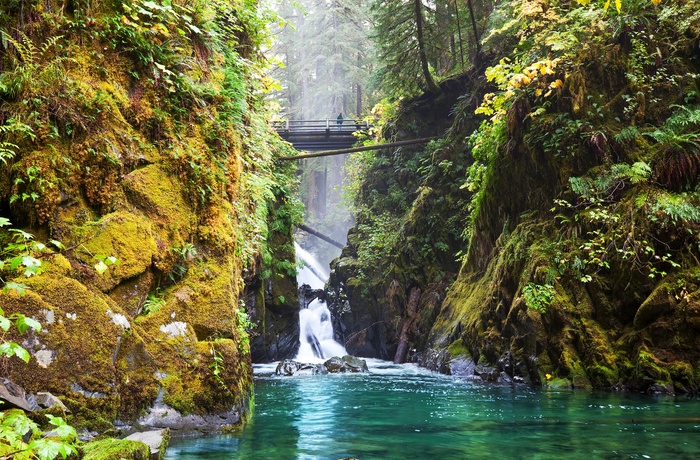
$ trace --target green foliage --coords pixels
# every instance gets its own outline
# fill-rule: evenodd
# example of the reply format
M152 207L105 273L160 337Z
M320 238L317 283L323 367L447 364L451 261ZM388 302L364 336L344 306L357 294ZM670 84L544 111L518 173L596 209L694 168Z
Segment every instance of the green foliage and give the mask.
M109 266L115 265L119 265L120 261L114 256L109 256L98 254L93 257L97 262L94 267L98 274L101 275L106 272L109 268Z
M63 418L54 416L50 414L45 415L49 421L50 427L47 431L51 433L49 437L42 437L38 425L25 415L23 411L16 409L0 412L0 443L8 446L13 449L13 455L17 456L24 455L41 460L52 460L58 457L65 459L72 455L77 455L77 434L75 428L67 424ZM30 431L33 435L27 444L23 441L23 436Z
M676 190L687 189L697 184L697 178L700 171L700 106L696 105L688 106L681 106L675 105L670 108L675 109L672 116L667 119L663 125L652 131L643 134L656 142L656 157L655 176L659 182L669 188Z
M185 69L192 64L191 58L184 54L183 42L189 40L189 36L203 34L202 30L193 21L190 8L167 2L158 3L151 1L136 0L132 3L122 3L123 15L108 17L105 38L112 49L124 51L131 54L142 70L147 70L154 85L168 94L184 99L196 89L185 73Z
M142 306L141 314L147 316L151 314L159 311L166 303L165 299L162 297L162 293L158 290L155 291L157 292L149 293Z
M14 118L10 118L2 125L0 125L0 162L6 165L8 161L13 159L19 148L17 144L18 143L25 139L35 139L35 134L30 126L19 121ZM0 89L2 89L2 83L0 83Z
M489 2L479 2L473 10L464 3L437 2L429 5L423 2L392 0L384 0L371 2L371 12L374 28L372 35L377 54L378 68L373 72L374 83L386 97L396 100L406 97L412 97L425 90L434 91L433 75L443 77L465 68L479 47L471 25L480 23L487 18L493 7ZM419 34L419 15L420 14L421 30ZM471 17L471 11L476 15Z
M72 454L78 454L75 445L77 435L74 428L67 424L62 418L47 414L51 426L52 437L41 438L38 426L19 410L0 412L0 444L5 444L14 449L16 454L26 453L42 460L51 460L60 455L63 459ZM5 241L0 250L0 274L8 274L14 276L20 273L27 277L40 275L43 269L42 261L35 256L48 250L45 245L34 240L33 235L18 229L10 229L0 239ZM30 360L30 353L17 343L7 340L5 336L13 325L21 335L30 330L38 332L42 329L39 322L18 312L12 314L7 317L0 307L0 356L8 358L15 356L26 363ZM0 282L3 286L3 291L12 290L23 296L27 286L16 282L6 282L0 275ZM28 443L24 443L23 436L30 430L34 435ZM11 224L7 218L0 218L0 227L6 227ZM57 246L62 246L57 242L52 243Z
M236 327L239 339L239 351L244 354L250 353L250 332L256 327L255 323L251 322L245 310L245 306L242 300L236 312L237 318Z
M361 272L361 278L366 278L374 273L367 273L363 270L368 270L375 269L384 265L394 258L393 251L399 239L399 232L400 228L399 223L394 217L387 213L378 215L371 216L371 220L364 222L359 222L357 227L363 236L363 244L357 248L358 260L363 268Z
M523 297L528 308L537 311L542 314L546 313L548 307L554 300L555 291L553 286L548 284L542 285L537 284L530 282L523 287L522 290Z
M583 208L575 213L573 221L563 216L558 219L565 225L588 228L584 239L578 245L579 252L561 257L569 260L576 257L579 262L574 274L585 282L591 281L591 273L614 268L613 264L627 265L650 278L663 277L672 269L681 268L669 249L669 244L660 239L659 229L663 229L665 235L671 235L670 240L692 238L693 231L700 223L700 209L697 195L688 193L676 194L647 186L621 201L622 192L627 182L640 186L648 183L652 171L645 162L638 162L633 165L617 164L599 170L599 175L570 179L572 190L582 198L576 207L563 200L557 200L558 205L570 210Z
M168 275L171 281L175 282L176 281L183 278L187 272L189 263L197 257L198 253L197 249L193 244L188 242L181 247L173 247L170 249L178 255L178 260L173 268Z
M5 283L3 276L11 276L22 275L28 278L32 276L40 274L43 270L42 262L39 259L41 253L49 251L49 248L43 243L34 240L34 236L22 230L12 228L1 232L0 238L0 282ZM0 223L0 227L9 225L9 220L3 219Z
M224 363L224 358L221 352L215 348L215 342L210 345L210 353L212 356L212 362L209 367L216 382L226 393L231 394L231 390L223 379L223 375L226 370Z
M657 222L664 228L686 228L689 230L700 224L700 195L697 193L682 193L678 194L664 191L657 191L656 193L640 196L637 201L644 204L648 217L651 222Z
M581 197L589 201L604 200L612 200L615 193L619 190L624 187L626 181L632 184L638 184L647 181L651 175L651 168L644 162L636 162L632 166L622 163L614 164L600 170L600 174L590 175L586 177L573 177L569 178L572 191Z
M8 49L10 44L15 51L10 54L12 66L11 70L0 74L0 98L9 99L18 99L29 93L37 93L50 90L55 83L66 78L65 65L73 60L69 56L59 56L61 49L60 41L64 38L60 36L53 36L44 41L40 47L36 46L30 37L23 32L19 30L19 39L15 39L6 30L0 30L0 37L4 48Z

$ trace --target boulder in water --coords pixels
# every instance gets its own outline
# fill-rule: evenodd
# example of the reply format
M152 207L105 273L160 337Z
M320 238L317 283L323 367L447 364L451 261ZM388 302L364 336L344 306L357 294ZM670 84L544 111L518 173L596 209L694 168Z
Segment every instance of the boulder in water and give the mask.
M170 432L167 428L165 429L148 431L146 432L139 432L129 435L126 440L141 442L149 446L151 460L164 460L166 449L169 443L170 437Z
M276 375L291 376L301 374L324 374L327 372L325 367L321 364L304 363L292 360L283 360L278 365L275 372Z
M346 355L342 357L334 357L326 361L323 365L329 373L344 373L349 372L353 373L364 372L368 372L367 364L365 360L350 355Z

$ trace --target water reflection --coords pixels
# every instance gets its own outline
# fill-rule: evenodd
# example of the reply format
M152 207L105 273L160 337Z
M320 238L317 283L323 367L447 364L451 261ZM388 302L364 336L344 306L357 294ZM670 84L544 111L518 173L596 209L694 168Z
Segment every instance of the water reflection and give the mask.
M513 388L477 385L407 366L398 367L385 363L371 362L372 375L334 375L285 378L263 376L256 379L256 412L250 424L238 434L176 444L168 452L168 459L338 459L351 457L363 460L414 459L535 459L700 458L700 402L696 399L563 391L541 391L520 387Z

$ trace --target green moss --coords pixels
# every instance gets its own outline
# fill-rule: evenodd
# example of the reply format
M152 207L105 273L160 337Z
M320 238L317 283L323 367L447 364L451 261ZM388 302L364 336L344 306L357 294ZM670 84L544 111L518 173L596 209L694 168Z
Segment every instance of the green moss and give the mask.
M83 460L120 460L124 459L137 460L146 460L150 459L150 447L144 443L139 441L123 440L110 438L85 444L82 448L83 456Z
M203 391L201 380L196 377L187 379L187 384L184 384L181 377L176 375L171 375L164 378L161 382L165 391L163 397L163 401L168 405L184 415L194 413L197 407L194 401L194 395Z
M654 354L645 350L639 350L636 363L635 372L637 378L646 385L653 383L658 383L663 385L667 385L671 383L671 377L669 371L663 367L663 364L658 360Z
M570 389L575 388L571 380L564 378L551 378L547 380L545 379L541 380L544 382L544 386L548 388L555 389Z
M675 387L685 392L697 392L699 385L699 381L694 374L692 364L685 362L673 362L668 368L669 373Z
M561 357L561 363L564 368L559 373L564 375L568 374L568 377L572 384L576 388L591 388L591 383L587 375L583 365L575 350L569 345L565 345L565 349Z
M131 172L122 183L128 200L150 219L153 224L161 230L157 232L157 237L164 250L159 253L156 262L163 265L160 270L168 272L167 260L161 261L161 259L174 258L173 254L168 250L172 247L181 247L183 243L190 240L196 220L196 215L184 198L181 184L176 177L170 176L160 165L150 165Z
M119 261L118 265L113 265L101 276L93 278L95 284L105 291L110 290L123 281L144 272L152 263L154 258L159 251L154 235L152 223L146 218L123 212L116 212L105 216L98 221L75 229L73 245L77 246L75 255L84 264L91 267L97 262L94 256L115 256Z
M617 371L602 365L592 365L586 367L586 374L595 388L609 388L619 382L619 376Z
M470 355L468 350L461 339L459 339L449 344L448 351L452 359L459 357L465 357L463 356L469 357Z
M649 297L641 304L634 317L634 328L641 329L654 321L664 314L668 313L674 309L676 305L676 301L669 292L669 286L667 282L662 282L657 286Z
M14 460L32 460L36 457L29 453L16 453L17 448L0 443L0 458L10 458Z

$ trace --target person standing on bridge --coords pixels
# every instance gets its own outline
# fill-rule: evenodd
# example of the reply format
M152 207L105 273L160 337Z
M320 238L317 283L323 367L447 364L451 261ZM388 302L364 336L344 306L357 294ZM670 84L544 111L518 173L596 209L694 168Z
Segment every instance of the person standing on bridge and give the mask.
M338 129L340 132L343 122L343 116L342 112L340 112L337 118L337 123Z

